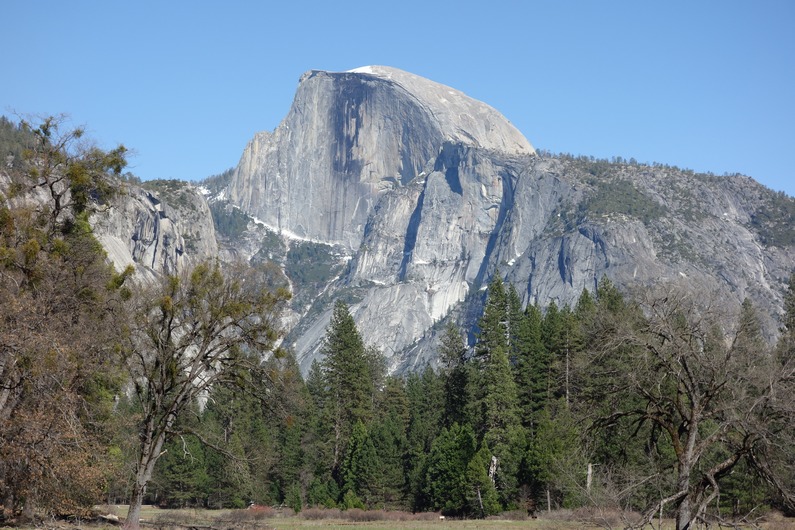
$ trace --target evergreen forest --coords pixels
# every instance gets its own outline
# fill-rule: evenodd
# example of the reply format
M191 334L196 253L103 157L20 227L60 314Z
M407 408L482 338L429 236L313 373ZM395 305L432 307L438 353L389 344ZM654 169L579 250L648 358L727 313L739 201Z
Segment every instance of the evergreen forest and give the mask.
M304 378L291 351L280 346L279 314L290 295L280 282L245 264L202 263L150 286L132 282L133 270L113 271L87 220L99 214L110 197L124 188L125 147L104 151L81 143L82 130L64 131L56 118L36 124L0 124L15 145L0 187L0 496L4 521L87 514L95 504L131 504L126 528L137 528L142 503L170 507L243 508L252 504L289 507L297 512L316 507L440 512L449 517L482 518L514 509L533 514L557 508L600 507L632 512L639 527L661 514L675 518L679 529L710 521L735 521L773 509L795 513L795 277L790 279L779 336L773 343L762 334L756 309L747 301L737 311L677 283L624 291L604 277L593 292L583 291L575 306L523 305L520 294L495 271L485 291L484 311L471 330L448 324L439 335L436 364L403 376L390 375L379 344L364 344L348 305L338 300L323 344L323 357Z

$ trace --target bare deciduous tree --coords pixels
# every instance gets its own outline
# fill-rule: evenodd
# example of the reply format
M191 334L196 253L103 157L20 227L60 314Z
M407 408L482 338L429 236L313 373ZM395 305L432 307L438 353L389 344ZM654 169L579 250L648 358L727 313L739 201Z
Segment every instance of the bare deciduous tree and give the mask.
M202 263L186 274L164 278L155 289L141 293L133 310L133 322L127 343L126 356L136 395L142 410L139 426L140 443L131 502L124 528L137 528L145 489L166 441L176 434L174 428L176 419L189 404L215 385L235 384L241 369L256 365L264 354L271 351L278 336L278 320L282 306L289 296L283 289L273 290L263 282L262 276L243 266L224 272L217 263Z
M632 419L638 427L649 422L665 435L661 439L673 449L674 459L671 463L674 488L663 493L656 503L648 508L641 524L648 524L652 517L666 506L675 506L677 529L683 530L708 519L707 508L720 495L722 481L742 460L753 471L779 490L790 504L795 499L783 480L777 463L781 448L792 447L792 426L795 422L795 359L791 356L776 355L760 337L752 306L745 304L732 330L724 330L721 325L730 320L697 293L669 287L665 292L650 292L642 297L636 318L597 318L593 338L592 362L596 369L608 359L611 366L624 368L613 373L612 380L603 386L601 396L614 405L613 410L595 420L595 427L611 425L622 419ZM610 398L622 394L624 399Z

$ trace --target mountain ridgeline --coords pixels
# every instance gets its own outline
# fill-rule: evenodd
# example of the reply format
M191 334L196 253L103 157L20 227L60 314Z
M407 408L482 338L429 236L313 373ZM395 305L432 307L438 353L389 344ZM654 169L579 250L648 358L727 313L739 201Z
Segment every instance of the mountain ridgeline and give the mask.
M392 372L412 371L436 362L437 336L450 319L471 330L482 312L486 285L496 271L519 291L523 304L570 305L605 276L626 291L672 280L714 295L716 301L739 305L748 297L767 318L764 329L771 339L778 331L783 294L795 260L795 200L741 175L719 177L663 165L539 153L498 111L451 88L393 68L367 67L340 73L312 71L302 75L290 113L274 131L259 133L246 146L237 168L201 183L145 182L140 192L133 185L118 213L134 210L136 216L100 224L94 229L118 266L134 261L145 275L174 270L192 261L216 255L224 260L241 259L280 270L293 293L286 337L305 374L318 356L337 299L348 303L365 342L383 351Z

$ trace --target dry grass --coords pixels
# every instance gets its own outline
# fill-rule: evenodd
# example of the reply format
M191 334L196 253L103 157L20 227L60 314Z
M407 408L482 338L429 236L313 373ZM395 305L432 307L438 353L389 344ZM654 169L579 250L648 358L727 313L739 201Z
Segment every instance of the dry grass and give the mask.
M451 529L471 530L475 529L486 530L569 530L594 528L623 528L625 523L633 514L614 512L602 512L596 513L580 510L560 510L549 513L541 513L537 519L530 519L520 512L509 512L500 517L492 517L485 520L459 520L448 518L440 519L438 513L426 513L412 514L408 512L319 509L307 509L296 515L289 509L276 509L267 507L245 510L165 510L146 505L142 511L143 529L182 530L192 527L219 530L294 530L310 528L321 528L333 530L368 529L446 530ZM795 519L785 518L778 514L770 514L760 528L767 530L795 530ZM39 525L39 530L43 527L58 530L90 529L99 530L119 529L111 524L101 522L85 523L75 524ZM101 507L100 513L114 514L123 518L126 513L127 506ZM675 526L672 520L666 520L661 530L672 530Z

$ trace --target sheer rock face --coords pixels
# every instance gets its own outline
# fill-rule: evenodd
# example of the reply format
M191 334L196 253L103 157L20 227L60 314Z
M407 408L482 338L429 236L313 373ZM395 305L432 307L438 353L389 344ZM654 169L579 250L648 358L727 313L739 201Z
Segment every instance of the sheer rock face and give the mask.
M149 281L162 274L175 274L200 261L217 256L219 252L211 214L206 201L197 188L187 183L182 183L174 194L179 194L179 200L165 201L161 194L134 186L126 186L107 209L93 217L92 224L96 237L102 244L115 268L120 271L128 265L134 265L138 280Z
M247 145L229 188L230 201L279 231L305 238L346 246L352 250L358 248L369 216L384 192L409 184L434 160L445 141L522 154L532 154L533 148L516 129L495 110L453 89L393 68L368 67L349 72L335 73L312 71L302 76L291 110L280 126L272 133L260 133Z

